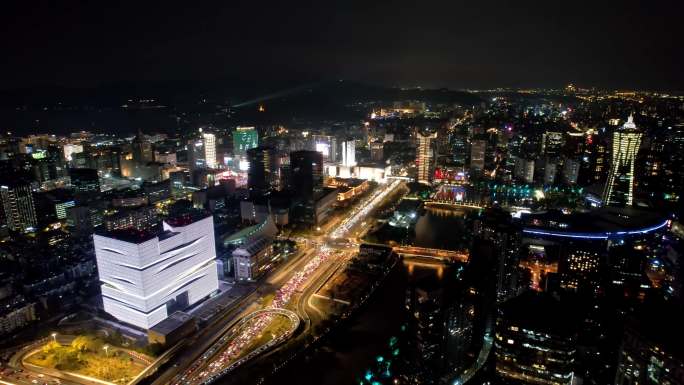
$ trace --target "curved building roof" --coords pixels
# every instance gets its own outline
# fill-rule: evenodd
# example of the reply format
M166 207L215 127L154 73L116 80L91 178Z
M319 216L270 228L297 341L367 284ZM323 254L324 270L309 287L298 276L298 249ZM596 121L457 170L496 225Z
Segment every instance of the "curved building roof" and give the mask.
M523 214L521 218L523 225L523 234L551 237L578 238L583 239L607 239L620 238L653 232L668 225L670 220L659 214L651 211L629 208L621 208L605 207L593 211L564 214L559 211L550 211L542 213Z

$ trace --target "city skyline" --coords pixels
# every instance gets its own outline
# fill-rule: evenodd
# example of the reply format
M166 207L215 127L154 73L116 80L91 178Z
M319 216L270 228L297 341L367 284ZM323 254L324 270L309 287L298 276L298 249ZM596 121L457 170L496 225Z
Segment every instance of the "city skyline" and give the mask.
M398 1L392 2L276 2L11 3L0 15L4 59L0 64L0 384L5 385L636 385L684 385L684 351L679 338L684 318L684 82L680 3L621 1L555 3L536 1Z

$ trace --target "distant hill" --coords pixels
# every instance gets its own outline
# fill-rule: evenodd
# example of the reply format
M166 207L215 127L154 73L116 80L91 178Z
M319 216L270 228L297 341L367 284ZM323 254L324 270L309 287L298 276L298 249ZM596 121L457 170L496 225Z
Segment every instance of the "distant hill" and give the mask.
M480 97L471 93L441 89L402 89L345 81L334 80L301 83L285 82L262 84L243 81L153 83L146 82L136 83L132 82L109 84L93 88L69 88L50 86L0 91L0 130L24 134L36 132L48 132L62 134L78 130L108 131L126 134L134 132L139 128L152 131L169 131L178 128L177 115L193 116L195 120L188 119L185 123L189 126L204 124L225 125L244 123L262 124L287 123L293 121L351 120L364 118L367 103L388 103L404 100L416 100L434 103L473 105L481 102ZM234 117L230 121L219 111L230 107ZM137 108L140 100L151 100L155 102L149 102L146 109ZM266 110L263 114L256 110L262 104ZM124 109L125 104L133 107Z

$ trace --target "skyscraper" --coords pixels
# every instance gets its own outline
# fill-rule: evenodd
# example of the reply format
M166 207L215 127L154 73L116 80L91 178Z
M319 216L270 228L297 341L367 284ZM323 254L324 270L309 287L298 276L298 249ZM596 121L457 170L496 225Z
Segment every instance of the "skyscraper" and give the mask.
M556 157L560 156L564 145L564 135L560 132L555 132L547 131L542 134L541 150L541 154L551 157Z
M633 202L634 174L634 164L641 140L642 133L638 131L633 119L633 115L630 115L627 122L619 129L613 133L612 150L612 160L608 177L603 194L603 201L605 205L626 206L631 206Z
M139 163L145 163L152 162L154 157L153 154L151 143L145 140L144 136L139 129L137 136L133 139L132 146L132 153L134 162Z
M334 136L326 135L313 135L312 138L314 146L315 151L321 152L323 155L324 161L329 162L337 162L337 141Z
M459 167L464 167L466 162L467 138L465 134L455 133L451 135L452 150L453 160L455 164Z
M576 159L570 158L566 158L564 162L562 174L563 178L563 182L569 185L573 185L577 183L578 178L580 169L580 162Z
M203 133L202 135L204 147L204 155L206 166L209 168L215 168L217 164L216 159L216 138L214 134L208 133Z
M323 185L323 157L321 153L316 151L309 151L303 150L290 153L291 181L291 185L294 191L296 199L303 200L312 200L316 192L321 190Z
M535 163L533 159L527 159L523 157L516 157L515 162L514 172L514 176L519 180L526 183L531 183L534 181Z
M433 132L425 130L417 133L417 139L418 141L416 157L417 173L417 182L428 184L433 180L435 157L434 148L434 144L433 140L437 138L437 132Z
M247 150L247 157L249 162L248 179L248 185L250 192L259 194L264 192L276 184L277 180L277 169L275 153L272 147L260 146Z
M0 195L7 225L9 229L14 231L23 232L36 226L37 220L34 199L31 187L29 183L20 179L13 179L8 181L0 187Z
M233 133L233 154L237 157L241 156L245 156L248 149L254 148L258 146L258 133L255 127L237 127Z
M355 139L347 139L342 142L342 166L350 167L354 167L356 165L355 156Z
M471 147L470 168L471 172L476 173L481 173L484 171L485 161L485 154L487 143L485 140L473 140L471 143Z

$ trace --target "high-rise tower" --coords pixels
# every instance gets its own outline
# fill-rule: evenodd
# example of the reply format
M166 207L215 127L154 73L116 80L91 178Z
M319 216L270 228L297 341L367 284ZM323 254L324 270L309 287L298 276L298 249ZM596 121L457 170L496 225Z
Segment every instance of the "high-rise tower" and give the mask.
M342 144L342 165L348 167L352 167L356 166L355 155L355 140L350 138L343 141Z
M206 166L209 168L216 168L217 164L216 157L216 138L214 134L210 133L203 133L202 135L204 147L204 155Z
M233 132L233 150L234 156L244 157L248 149L254 148L258 146L258 133L255 127L237 127Z
M0 197L4 213L7 226L11 230L19 232L23 232L35 227L37 223L37 219L33 193L29 182L25 181L20 178L7 180L0 188Z
M612 160L608 177L603 194L603 201L605 205L626 206L631 206L633 202L634 174L634 163L641 141L642 133L638 131L633 119L633 115L630 115L627 122L619 129L613 133L612 150Z
M437 132L422 131L417 133L417 138L418 142L416 158L417 172L417 181L420 183L424 183L428 184L432 181L434 169L434 160L435 156L434 151L434 142L433 140L437 138Z

